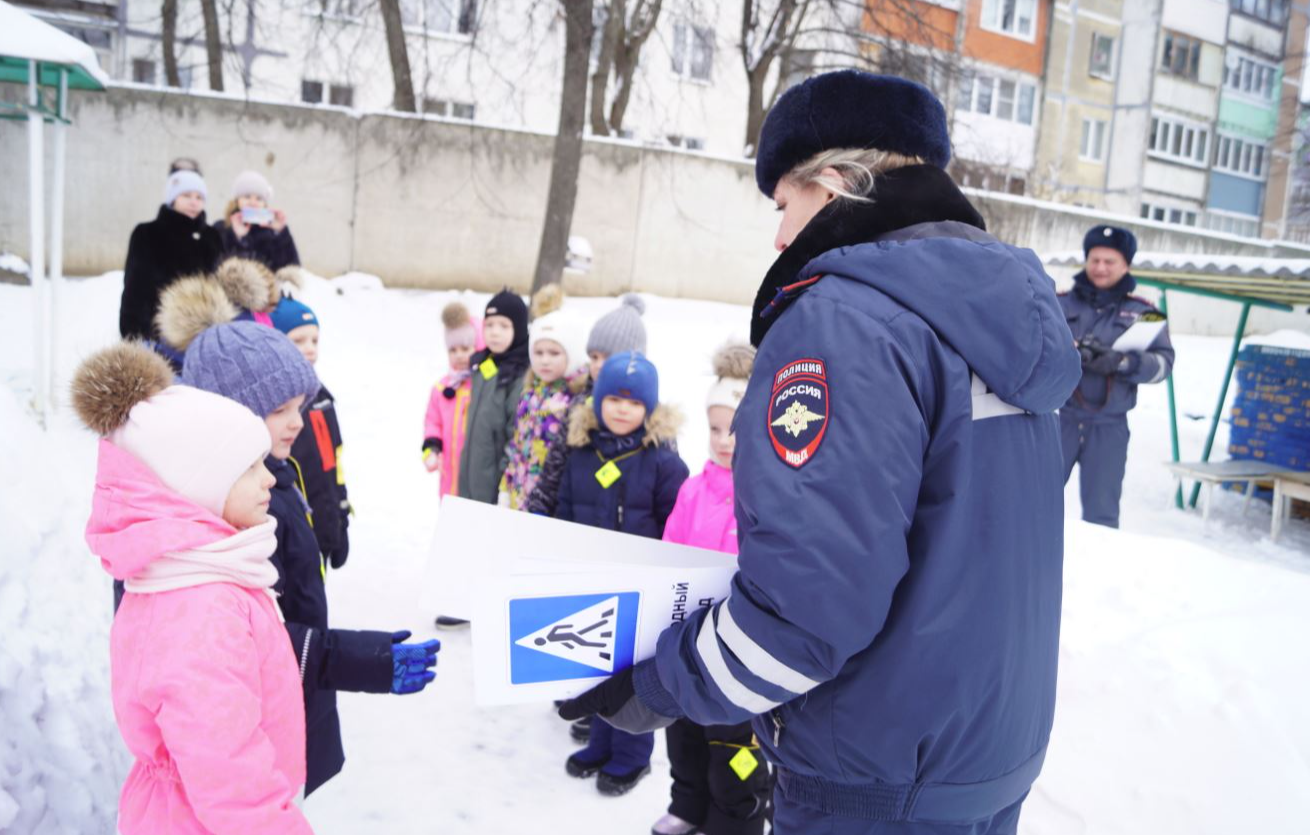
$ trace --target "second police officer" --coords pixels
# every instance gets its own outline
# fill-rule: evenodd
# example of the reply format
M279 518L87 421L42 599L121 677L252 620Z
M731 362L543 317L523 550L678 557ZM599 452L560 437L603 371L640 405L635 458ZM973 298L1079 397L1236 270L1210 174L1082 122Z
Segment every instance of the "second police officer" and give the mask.
M1110 226L1098 226L1088 231L1084 239L1085 269L1075 276L1073 289L1059 297L1082 361L1083 376L1079 386L1059 412L1066 483L1076 463L1080 469L1080 495L1084 521L1115 528L1119 527L1119 507L1130 433L1126 414L1136 406L1137 385L1159 383L1170 374L1175 357L1166 324L1145 350L1115 350L1115 342L1136 323L1163 322L1164 317L1150 302L1131 294L1138 284L1129 271L1138 243L1130 230Z

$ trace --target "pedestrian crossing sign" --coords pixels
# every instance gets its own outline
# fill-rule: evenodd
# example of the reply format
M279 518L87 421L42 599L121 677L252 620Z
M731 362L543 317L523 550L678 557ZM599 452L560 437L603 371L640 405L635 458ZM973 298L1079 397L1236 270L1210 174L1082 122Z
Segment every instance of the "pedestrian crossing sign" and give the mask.
M510 679L513 685L608 676L633 664L641 593L621 592L510 599L509 605Z

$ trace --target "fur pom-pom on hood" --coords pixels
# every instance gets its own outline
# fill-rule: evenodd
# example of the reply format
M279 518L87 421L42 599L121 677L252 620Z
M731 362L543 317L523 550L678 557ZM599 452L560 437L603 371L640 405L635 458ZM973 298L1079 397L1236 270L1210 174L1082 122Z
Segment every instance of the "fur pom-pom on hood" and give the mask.
M71 401L82 423L101 436L109 435L123 425L136 405L170 387L174 382L172 368L165 359L138 342L121 342L96 353L84 360L75 372L71 385Z
M467 307L459 301L454 301L447 304L443 309L441 314L443 325L446 330L452 330L472 323L471 315Z
M164 341L179 351L185 352L197 336L210 327L230 322L237 316L239 311L221 285L214 279L204 276L193 276L176 281L161 293L160 304L156 317L156 324Z
M721 346L714 354L712 363L715 376L719 378L749 379L752 373L756 349L748 343L742 342L728 342Z
M284 266L275 273L275 280L278 297L284 297L299 298L300 293L305 289L305 272L303 268L295 264Z
M560 284L556 282L545 285L533 295L530 308L531 318L535 320L561 308L564 300L564 293Z
M645 422L646 433L642 442L644 447L655 447L676 442L677 435L684 421L682 413L672 405L660 403L648 417ZM588 446L591 442L591 433L601 427L590 397L578 401L570 410L567 442L570 447L581 448Z
M255 312L270 312L276 305L280 297L277 277L261 262L243 258L229 258L220 263L214 276L232 303L243 309Z

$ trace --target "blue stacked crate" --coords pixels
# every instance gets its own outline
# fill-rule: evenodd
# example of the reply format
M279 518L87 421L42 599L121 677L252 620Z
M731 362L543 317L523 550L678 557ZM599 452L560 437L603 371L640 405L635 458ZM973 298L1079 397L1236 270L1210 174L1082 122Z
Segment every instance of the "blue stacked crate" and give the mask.
M1268 346L1248 346L1240 352L1236 367L1238 390L1236 402L1232 409L1229 452L1232 459L1254 459L1302 471L1310 471L1310 351ZM1268 495L1268 491L1262 491L1256 495Z

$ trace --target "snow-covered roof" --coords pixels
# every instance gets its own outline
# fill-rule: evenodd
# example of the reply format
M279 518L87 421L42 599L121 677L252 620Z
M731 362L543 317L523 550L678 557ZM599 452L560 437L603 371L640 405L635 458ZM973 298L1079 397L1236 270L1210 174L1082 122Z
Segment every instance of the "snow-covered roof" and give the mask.
M29 14L7 2L0 0L0 80L23 83L27 80L27 62L34 60L46 65L54 65L71 69L70 86L98 89L103 89L110 81L109 76L100 68L94 51L90 46ZM50 83L55 74L42 71L41 83Z
M1190 288L1224 295L1262 300L1287 305L1310 305L1310 259L1173 253L1138 252L1133 259L1132 273L1136 276L1183 289ZM1048 266L1081 267L1087 259L1081 251L1047 254L1043 260Z

